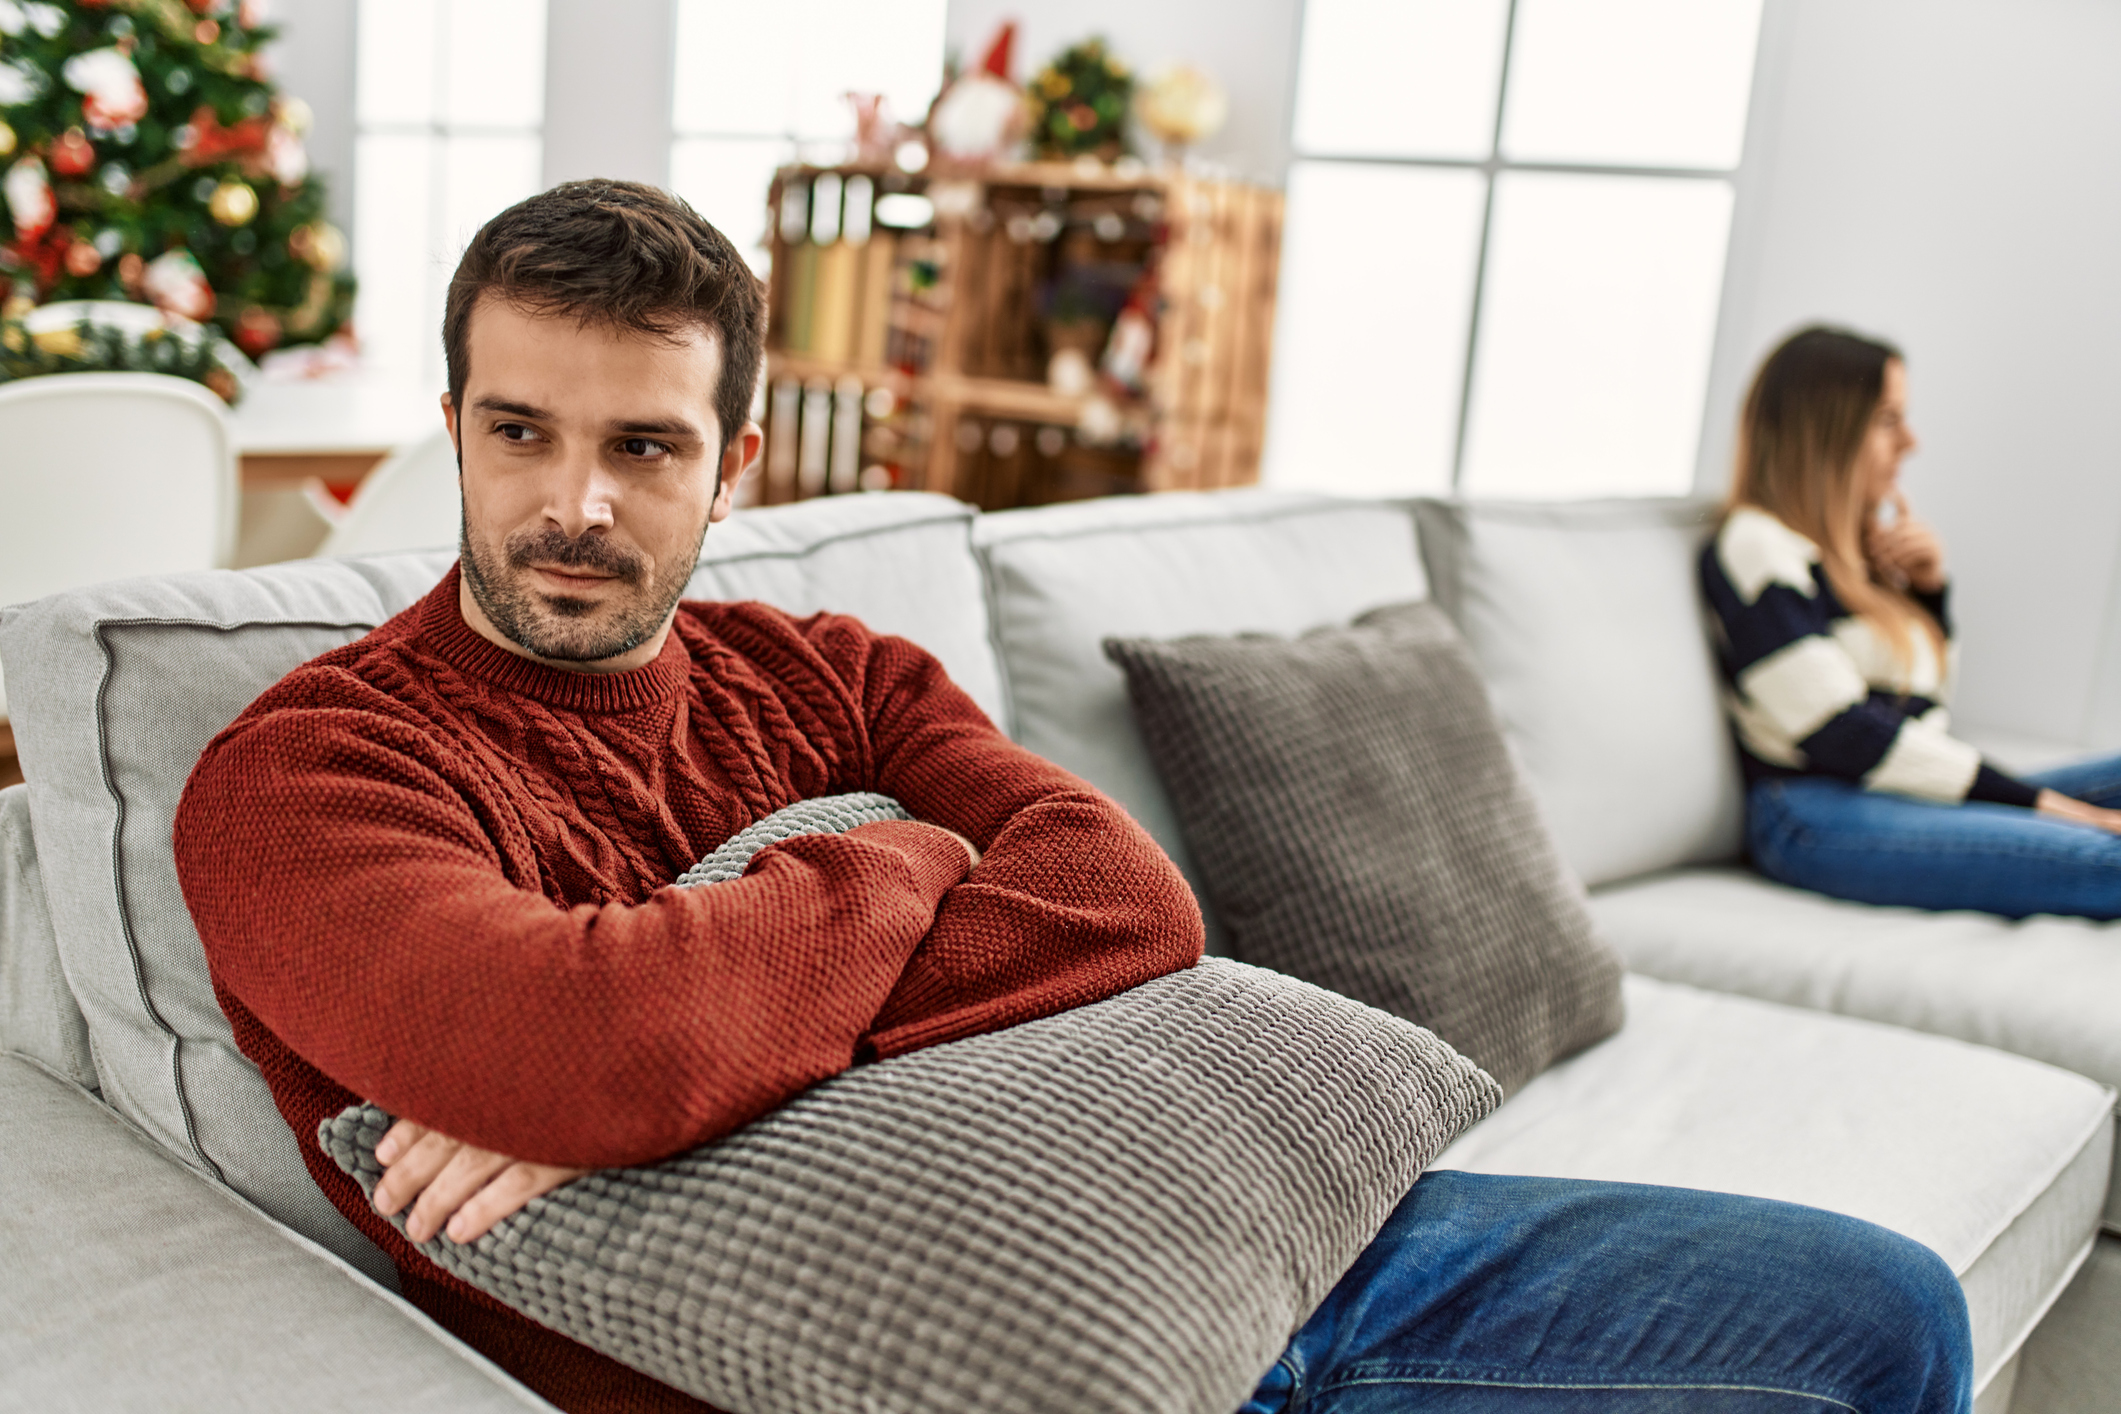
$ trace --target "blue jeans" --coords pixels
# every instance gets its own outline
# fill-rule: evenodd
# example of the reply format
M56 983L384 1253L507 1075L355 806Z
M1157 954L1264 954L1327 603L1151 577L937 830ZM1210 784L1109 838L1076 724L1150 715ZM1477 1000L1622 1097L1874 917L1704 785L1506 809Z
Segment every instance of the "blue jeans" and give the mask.
M1754 865L1770 879L1857 902L1938 910L1971 909L2016 918L2042 913L2109 919L2121 917L2121 835L2041 816L2025 808L1976 802L1943 805L1872 792L1833 778L1807 777L1757 783L1748 793L1747 838ZM2121 807L2121 757L2110 756L2023 778L2029 782L2108 808Z
M1239 1414L1339 1414L1600 1411L1615 1414L1809 1414L1813 1411L1941 1414L1971 1408L1971 1353L1967 1311L1960 1287L1943 1261L1924 1246L1857 1219L1762 1199L1641 1185L1434 1171L1422 1176L1365 1252L1299 1332Z

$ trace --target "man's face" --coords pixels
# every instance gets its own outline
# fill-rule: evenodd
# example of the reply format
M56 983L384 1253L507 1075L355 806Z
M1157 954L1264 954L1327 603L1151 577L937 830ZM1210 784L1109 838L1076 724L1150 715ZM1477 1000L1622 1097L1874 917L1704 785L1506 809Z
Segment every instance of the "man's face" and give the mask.
M723 450L713 402L722 359L712 332L696 328L672 341L567 317L531 315L490 297L475 306L467 329L468 375L461 408L444 406L460 456L463 505L462 570L465 588L494 629L529 655L559 663L627 667L652 640L656 648L692 569L709 522L726 516L734 486L759 441L749 424Z

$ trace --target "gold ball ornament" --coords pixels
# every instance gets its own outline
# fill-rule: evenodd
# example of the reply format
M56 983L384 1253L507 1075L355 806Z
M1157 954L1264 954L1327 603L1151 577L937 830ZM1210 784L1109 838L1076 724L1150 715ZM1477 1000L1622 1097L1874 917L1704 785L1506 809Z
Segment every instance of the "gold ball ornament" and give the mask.
M216 187L208 201L209 212L216 221L225 226L237 227L247 224L257 215L259 204L255 191L248 185L240 181L228 180Z
M336 227L327 222L317 221L296 228L289 236L289 250L297 259L321 272L329 273L341 267L345 261L347 250L345 237Z
M1228 115L1227 95L1212 77L1190 66L1175 65L1161 71L1135 93L1136 115L1159 140L1170 145L1181 146L1197 142L1219 130Z
M4 121L0 121L0 159L12 155L17 145L17 136L14 129Z

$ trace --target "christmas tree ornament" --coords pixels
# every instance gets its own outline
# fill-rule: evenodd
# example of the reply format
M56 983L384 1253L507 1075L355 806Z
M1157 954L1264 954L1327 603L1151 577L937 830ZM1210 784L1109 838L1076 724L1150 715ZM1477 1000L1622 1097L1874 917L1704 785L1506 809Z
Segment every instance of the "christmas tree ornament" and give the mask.
M53 141L51 149L51 169L54 174L64 177L75 177L86 173L94 163L95 153L93 145L79 127L67 128Z
M319 271L328 273L342 266L346 253L345 237L334 226L320 221L296 228L290 235L288 243L289 252L297 259Z
M208 209L213 218L224 226L233 227L245 226L257 215L259 203L255 189L240 181L229 180L219 183L208 200Z
M0 122L0 158L4 158L12 155L17 144L17 139L15 131L11 126L4 122Z
M67 272L78 278L84 278L94 275L103 265L103 257L91 242L75 241L66 250L64 264Z
M179 247L166 251L147 265L142 273L142 288L151 303L164 311L200 322L212 318L216 304L216 296L198 262L187 249Z
M1181 150L1219 131L1228 114L1227 96L1211 76L1187 65L1173 65L1159 71L1136 95L1135 108L1137 119L1169 149Z
M117 48L107 47L76 54L66 61L60 73L69 88L84 95L81 114L90 131L100 135L137 122L149 112L148 97L132 60Z
M276 124L271 129L264 158L264 165L272 177L283 186L296 186L308 174L309 164L305 148L300 138L292 129Z
M29 27L41 37L47 39L56 38L64 29L67 22L66 12L57 5L48 3L29 3L21 6L22 13Z
M210 47L216 44L220 37L220 25L210 18L200 20L194 27L192 33L194 40L202 47Z
M55 198L43 162L33 155L23 157L11 166L0 189L4 196L18 243L26 245L33 243L54 224L57 212Z
M1020 140L1026 120L1023 92L1009 77L1016 25L1009 21L1001 26L978 68L948 81L930 109L926 124L928 144L935 154L961 163L987 163L1007 155Z
M1062 51L1030 82L1031 138L1038 155L1052 160L1089 155L1110 161L1126 152L1124 127L1134 83L1128 67L1110 54L1101 38L1092 38Z
M282 325L278 316L262 306L252 305L244 309L238 317L234 337L239 347L253 358L258 357L278 344L282 334Z
M117 274L121 283L128 292L136 294L140 291L146 262L136 253L127 253L119 257L117 268Z

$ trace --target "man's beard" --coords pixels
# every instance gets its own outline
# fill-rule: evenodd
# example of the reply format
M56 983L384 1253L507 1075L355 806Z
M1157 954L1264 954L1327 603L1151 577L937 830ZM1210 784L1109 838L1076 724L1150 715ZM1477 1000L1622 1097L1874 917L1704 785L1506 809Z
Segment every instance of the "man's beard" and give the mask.
M616 657L644 644L660 629L689 582L708 524L703 520L692 556L677 560L651 581L641 557L612 546L599 534L590 533L572 541L550 525L541 532L519 532L505 540L497 557L472 540L467 522L460 527L460 555L463 578L477 604L497 630L528 653L550 661L591 663ZM579 569L614 576L631 591L609 606L587 598L542 592L526 582L532 564L564 569Z

